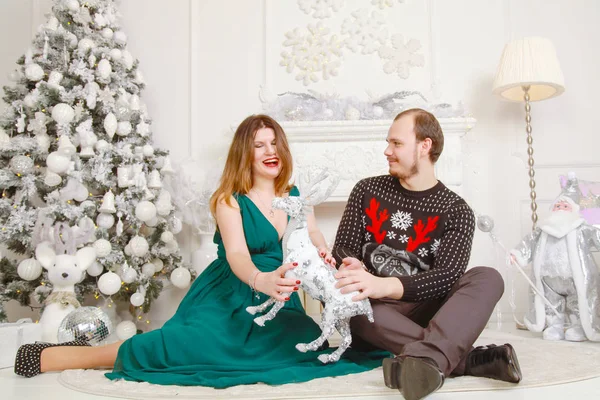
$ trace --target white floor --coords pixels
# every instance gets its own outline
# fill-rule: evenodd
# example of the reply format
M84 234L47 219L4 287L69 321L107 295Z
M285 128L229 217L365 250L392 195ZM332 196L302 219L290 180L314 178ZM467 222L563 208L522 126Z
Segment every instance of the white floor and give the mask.
M496 400L503 399L541 399L545 400L566 399L572 400L579 399L600 399L600 377L587 380L566 384L532 388L490 391L439 393L431 395L428 399L435 400L450 400L459 399L463 400L486 399ZM0 400L27 399L62 400L71 399L83 400L102 399L110 397L92 395L71 390L61 385L58 381L59 373L46 373L33 378L24 378L14 375L12 368L0 369ZM401 398L400 392L390 391L389 396L371 396L339 397L335 399L371 400L379 400L396 399ZM512 328L505 326L503 330L516 334L524 334L523 331L517 331ZM560 366L549 365L548 369ZM332 345L336 344L334 339Z
M520 389L497 391L440 393L432 395L427 399L436 400L450 400L457 399L466 400L483 399L490 400L509 399L513 400L522 399L542 399L546 400L563 399L600 399L600 378L596 378L579 382L538 388ZM25 399L64 400L68 399L87 400L103 399L107 397L91 395L71 390L64 387L57 381L58 373L48 373L32 378L22 378L14 375L11 368L0 370L0 398L4 400ZM401 397L399 393L391 392L389 396L365 397L353 397L345 399L362 400L380 400L397 399Z

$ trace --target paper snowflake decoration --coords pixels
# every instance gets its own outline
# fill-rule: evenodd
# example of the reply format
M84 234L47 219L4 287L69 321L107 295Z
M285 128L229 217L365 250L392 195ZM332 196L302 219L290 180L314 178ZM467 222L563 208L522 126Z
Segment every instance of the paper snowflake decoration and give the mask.
M344 4L344 0L297 0L298 5L301 10L308 15L312 13L312 16L315 18L322 19L331 17L333 13L338 11L342 8Z
M348 18L344 20L341 30L342 34L346 36L344 40L344 45L356 54L360 49L362 54L372 54L385 44L389 36L384 15L377 11L369 12L365 9L360 9L352 12L352 18Z
M305 86L318 81L322 78L326 80L338 74L338 69L341 64L341 43L336 35L329 35L330 30L320 22L315 25L310 23L307 29L297 28L285 34L286 38L283 45L289 48L289 51L282 51L280 65L285 66L288 73L293 73L297 68L296 80L302 81Z
M406 80L409 76L411 67L424 67L424 56L418 53L422 46L419 40L411 39L406 43L402 34L394 34L391 39L391 47L387 45L379 48L379 55L384 62L383 69L385 73L390 74L396 73L401 78Z

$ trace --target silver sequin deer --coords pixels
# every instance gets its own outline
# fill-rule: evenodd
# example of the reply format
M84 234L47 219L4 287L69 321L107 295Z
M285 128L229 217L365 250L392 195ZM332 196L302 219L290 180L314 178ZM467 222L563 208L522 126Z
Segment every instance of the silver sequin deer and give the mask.
M309 343L298 343L296 349L302 352L317 350L337 329L342 338L340 346L333 353L319 355L318 359L324 363L337 362L352 342L349 324L350 318L357 315L365 315L373 323L373 312L368 299L355 302L351 300L358 292L343 294L336 287L335 269L325 263L312 243L308 233L307 218L313 207L328 198L339 182L339 177L324 169L313 168L303 172L299 177L300 196L278 197L273 200L273 208L283 210L291 217L285 232L283 240L284 263L298 262L298 267L286 272L285 278L301 280L300 288L313 298L325 304L321 316L321 336ZM269 312L254 319L253 321L263 327L266 321L272 320L285 303L271 298L258 306L247 307L246 311L253 315L259 312L264 312L269 306L274 305Z

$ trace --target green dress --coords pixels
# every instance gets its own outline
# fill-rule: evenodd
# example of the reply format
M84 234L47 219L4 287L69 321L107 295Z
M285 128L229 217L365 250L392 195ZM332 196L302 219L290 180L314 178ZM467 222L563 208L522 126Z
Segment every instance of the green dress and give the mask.
M255 324L252 316L246 312L246 307L260 304L269 298L263 293L258 300L247 284L236 277L226 260L225 250L218 231L213 240L218 246L218 256L194 282L173 316L162 328L130 338L120 346L113 371L105 375L110 379L121 379L169 385L196 385L220 388L253 383L279 384L308 381L315 378L342 375L361 372L380 366L382 358L389 354L383 352L361 353L349 349L338 363L325 364L316 359L319 354L330 353L335 349L303 353L294 348L297 343L307 343L317 338L321 332L317 324L304 312L298 294L294 293L275 318L262 327ZM236 196L241 212L244 233L253 263L262 271L269 272L281 266L283 257L281 241L275 228L247 196ZM289 195L298 195L297 189L293 188Z

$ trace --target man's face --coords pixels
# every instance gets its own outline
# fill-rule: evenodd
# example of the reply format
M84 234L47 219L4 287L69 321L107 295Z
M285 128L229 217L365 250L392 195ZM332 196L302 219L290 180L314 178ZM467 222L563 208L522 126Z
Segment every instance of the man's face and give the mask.
M419 172L419 143L417 143L414 131L414 117L408 114L394 122L388 131L388 135L386 140L388 144L384 152L388 162L390 174L402 180L406 180L418 174Z

